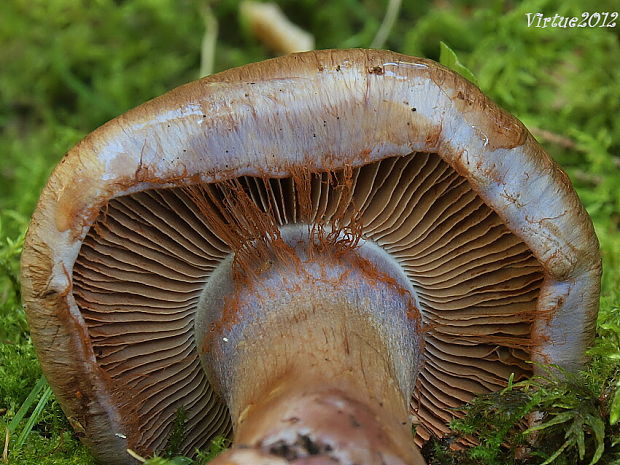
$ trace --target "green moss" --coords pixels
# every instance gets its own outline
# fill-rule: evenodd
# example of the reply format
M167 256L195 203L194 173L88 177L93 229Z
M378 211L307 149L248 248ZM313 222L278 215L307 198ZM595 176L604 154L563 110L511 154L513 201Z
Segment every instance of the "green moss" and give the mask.
M569 373L549 367L545 375L515 384L499 392L477 397L462 409L466 416L450 423L456 439L474 439L478 444L456 455L465 456L475 463L489 465L511 464L522 462L539 464L550 463L598 463L605 452L605 459L599 463L608 463L619 458L620 449L616 447L612 438L617 437L620 430L608 422L610 404L604 396L609 387L608 378L602 377L598 371L592 370L579 373ZM452 453L442 446L440 442L434 445L443 461Z
M145 465L204 465L224 451L230 446L230 440L224 437L218 436L211 441L207 448L197 452L195 458L193 459L183 456L153 457L145 461Z
M186 432L187 411L183 408L179 408L176 413L175 418L167 444L165 454L166 457L171 457L178 455L185 440Z

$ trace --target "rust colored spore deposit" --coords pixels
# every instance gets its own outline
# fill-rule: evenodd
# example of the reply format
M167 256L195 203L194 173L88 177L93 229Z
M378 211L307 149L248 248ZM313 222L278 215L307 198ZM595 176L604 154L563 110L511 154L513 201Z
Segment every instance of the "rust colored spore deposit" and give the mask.
M252 290L256 285L261 274L276 266L292 266L300 277L306 274L302 261L294 247L283 239L279 227L285 219L279 217L279 208L277 202L283 201L270 182L270 178L266 176L254 179L264 187L266 195L261 200L236 178L212 184L199 184L185 188L188 195L195 203L215 234L227 244L233 254L232 271L234 291L226 297L221 316L210 328L210 335L205 338L202 349L203 354L208 352L212 337L233 326L237 321L237 314L242 304L239 299L240 289ZM307 224L308 238L304 252L308 260L339 260L357 247L362 236L361 214L355 207L352 198L354 185L351 165L337 171L312 172L306 167L291 167L292 199L294 205L291 209L297 213L296 222ZM316 206L312 186L316 182L331 190L336 198L343 199L327 219L313 210ZM355 255L353 267L358 267L372 279L391 278L382 275L369 261ZM336 280L333 285L341 284ZM401 289L399 293L408 291Z
M189 186L186 190L212 228L215 234L228 245L233 255L233 277L235 281L247 283L246 279L258 276L275 262L294 264L299 268L301 263L294 249L282 239L279 226L288 222L289 218L276 218L278 210L277 202L285 202L281 193L276 193L267 176L254 179L261 183L266 195L260 198L261 206L257 202L257 195L253 197L237 178L218 183ZM343 170L314 173L307 168L299 167L291 169L293 212L297 215L296 222L307 224L309 231L306 254L310 258L330 251L338 257L357 247L362 235L361 215L352 202L353 188L352 167L347 165ZM313 211L315 204L312 197L312 182L319 182L328 185L337 198L348 200L339 202L334 212L326 219Z

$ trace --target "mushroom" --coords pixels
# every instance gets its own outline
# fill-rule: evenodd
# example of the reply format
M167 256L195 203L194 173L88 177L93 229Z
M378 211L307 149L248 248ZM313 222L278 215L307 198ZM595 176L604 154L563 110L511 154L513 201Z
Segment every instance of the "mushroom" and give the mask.
M234 448L221 459L226 463L423 464L413 440L419 445L431 435L444 435L455 408L475 395L503 388L511 372L519 379L533 374L533 360L575 370L584 363L584 350L593 338L600 277L600 256L593 228L568 179L521 124L490 101L471 83L432 61L376 50L324 50L291 55L234 69L185 85L123 114L90 134L66 155L51 176L32 219L22 258L23 294L32 336L45 374L65 412L97 458L108 465L134 463L126 449L145 455L164 450L179 411L185 410L184 441L179 452L188 454L216 435L234 433Z

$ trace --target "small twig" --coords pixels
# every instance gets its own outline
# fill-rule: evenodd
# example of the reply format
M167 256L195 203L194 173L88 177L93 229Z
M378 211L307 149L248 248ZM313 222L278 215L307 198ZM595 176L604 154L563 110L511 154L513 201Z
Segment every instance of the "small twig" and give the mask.
M138 454L134 451L131 449L127 449L127 453L132 457L142 463L146 462L146 459Z
M10 431L8 427L9 426L5 426L5 442L3 452L3 462L8 463L8 454L10 438Z
M401 4L401 0L389 0L388 6L383 20L370 46L372 48L383 48L398 16Z
M579 181L583 183L592 185L597 186L601 184L604 180L601 176L594 175L581 170L576 170L573 174L574 178Z
M205 32L203 36L201 47L201 56L200 77L208 76L213 73L214 68L215 54L218 32L218 22L209 5L206 1L201 9L205 27Z
M278 54L285 54L306 51L314 49L315 42L313 35L307 32L289 20L279 6L273 2L261 2L250 0L244 0L239 5L239 13L243 23L247 24L251 32L259 41Z
M533 128L529 128L532 134L536 137L561 146L562 147L573 150L579 150L575 141L565 136L543 129L535 127L531 127Z
M532 134L536 137L570 150L574 150L583 153L587 151L579 146L573 139L547 130L535 127L528 128ZM603 181L601 177L581 172L577 172L576 175L582 181L595 184L599 184ZM616 168L620 168L620 158L612 156L612 162Z

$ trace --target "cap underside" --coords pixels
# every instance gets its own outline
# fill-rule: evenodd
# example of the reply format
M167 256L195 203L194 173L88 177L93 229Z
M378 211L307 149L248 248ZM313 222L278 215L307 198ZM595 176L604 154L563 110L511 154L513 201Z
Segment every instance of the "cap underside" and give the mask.
M469 183L435 153L412 153L406 156L387 158L355 168L310 173L303 193L293 176L280 178L242 176L235 181L260 210L271 217L276 225L299 223L335 224L345 227L353 221L359 221L362 237L383 247L402 267L412 282L424 321L424 359L411 405L421 423L417 430L418 440L445 433L455 408L475 395L503 387L513 371L517 378L530 374L532 324L544 271L523 241L510 231L496 213L473 191ZM221 229L222 218L209 217L196 201L196 192L186 187L147 190L109 200L85 238L73 270L73 296L86 323L97 363L111 379L109 396L117 402L129 442L139 453L165 449L178 409L186 411L184 454L206 445L211 437L231 431L225 405L215 396L200 366L193 333L194 316L201 291L211 272L235 249ZM227 183L203 185L210 194L203 201L226 197Z

